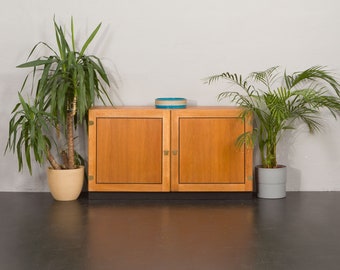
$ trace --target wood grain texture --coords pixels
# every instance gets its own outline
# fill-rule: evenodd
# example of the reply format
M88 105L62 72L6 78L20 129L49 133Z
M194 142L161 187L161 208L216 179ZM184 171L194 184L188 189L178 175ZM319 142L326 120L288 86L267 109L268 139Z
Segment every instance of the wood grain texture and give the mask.
M252 150L245 147L237 148L235 144L236 138L245 131L252 131L251 119L243 119L239 117L241 110L236 107L197 107L175 110L163 110L150 107L122 107L116 108L98 107L90 110L89 119L94 124L89 126L89 174L93 178L89 182L89 191L217 191L252 191L253 187L252 174Z
M109 109L93 109L90 115L91 121L93 121L92 132L89 136L95 135L89 139L89 155L91 155L91 161L94 165L90 166L89 174L95 179L89 181L89 190L94 191L169 191L170 186L169 163L169 157L164 155L164 151L169 151L169 126L170 112L152 109L139 110L129 109Z
M240 108L230 107L226 108L196 107L195 109L189 110L172 110L172 128L171 147L178 153L171 156L171 187L172 191L252 191L253 187L252 176L252 149L247 149L246 147L238 148L235 144L237 137L245 131L251 130L251 123L249 119L243 119L239 116L241 112Z
M117 183L148 183L150 184L162 182L162 119L130 118L101 118L97 120L97 183L102 184Z

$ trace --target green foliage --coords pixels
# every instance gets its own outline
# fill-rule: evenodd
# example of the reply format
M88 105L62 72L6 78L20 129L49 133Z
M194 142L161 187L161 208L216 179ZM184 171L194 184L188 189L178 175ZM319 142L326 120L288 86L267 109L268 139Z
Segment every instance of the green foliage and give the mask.
M20 172L23 168L23 160L25 159L28 169L32 172L31 151L34 158L39 164L43 164L46 157L54 168L73 168L78 155L74 150L73 142L74 138L73 132L87 117L89 108L93 105L96 99L100 100L104 105L106 101L113 105L105 88L110 86L109 79L100 59L93 55L85 55L86 50L93 40L102 25L98 25L86 40L80 50L76 51L73 18L71 18L71 41L69 42L63 29L54 19L54 30L58 49L54 50L51 46L44 42L40 42L35 45L29 54L27 62L21 64L17 68L28 68L32 70L25 78L19 94L19 102L12 111L12 117L9 123L9 136L5 152L11 150L17 154ZM59 164L51 154L51 145L57 145L56 140L62 133L67 141L67 150L60 150L64 164ZM22 93L32 77L31 94L32 103L24 100ZM41 56L34 60L30 60L35 52L37 52L41 45L52 53L46 56Z
M320 117L320 109L328 109L335 118L340 109L340 85L332 74L323 67L318 66L314 66L306 70L288 75L285 70L281 75L279 67L272 67L264 71L251 73L245 80L241 75L226 73L209 77L206 82L210 84L221 79L225 79L233 85L238 87L240 91L224 91L218 95L218 99L221 100L227 98L244 109L241 117L251 114L254 120L254 131L243 134L238 138L237 143L239 145L245 144L252 145L257 142L260 150L262 162L262 166L269 168L277 167L276 148L284 131L290 129L294 129L298 120L305 124L311 133L318 131L322 128Z

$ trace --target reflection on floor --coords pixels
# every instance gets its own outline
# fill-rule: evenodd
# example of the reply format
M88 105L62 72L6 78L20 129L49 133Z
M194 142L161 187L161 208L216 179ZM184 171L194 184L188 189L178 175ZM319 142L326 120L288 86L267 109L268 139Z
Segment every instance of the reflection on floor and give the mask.
M340 192L289 192L286 199L274 200L250 199L246 200L94 200L80 199L74 202L54 202L49 193L12 193L0 192L0 199L0 269L8 270L37 269L147 269L172 270L191 269L195 270L258 269L340 269Z

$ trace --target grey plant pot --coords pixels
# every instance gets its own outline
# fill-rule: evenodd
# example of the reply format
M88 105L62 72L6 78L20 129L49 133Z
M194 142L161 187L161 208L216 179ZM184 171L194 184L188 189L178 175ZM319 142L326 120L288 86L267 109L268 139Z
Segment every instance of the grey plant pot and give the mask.
M256 171L258 188L258 192L257 196L260 198L269 199L278 199L286 197L286 180L287 170L286 166L280 165L278 168L263 168L260 166L256 166Z

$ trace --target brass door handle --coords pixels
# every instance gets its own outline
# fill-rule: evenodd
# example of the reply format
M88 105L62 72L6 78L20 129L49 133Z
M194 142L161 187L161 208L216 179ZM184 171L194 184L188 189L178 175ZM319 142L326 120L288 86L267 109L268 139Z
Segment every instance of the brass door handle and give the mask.
M177 155L178 151L177 150L173 150L172 153L173 155Z

